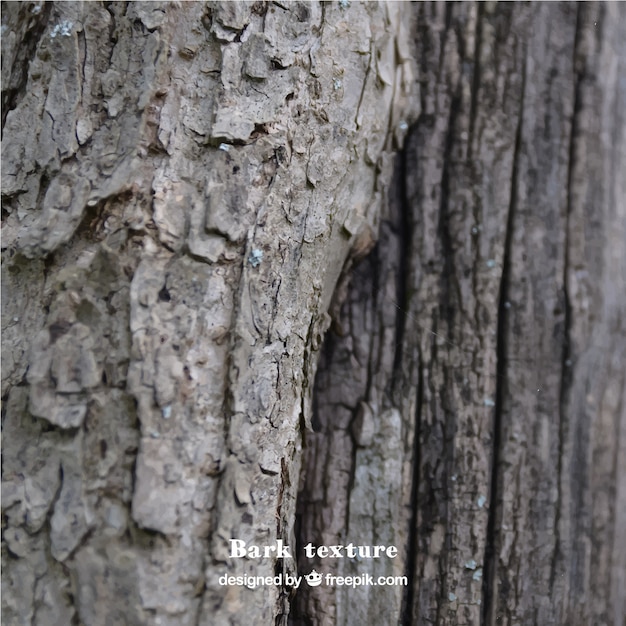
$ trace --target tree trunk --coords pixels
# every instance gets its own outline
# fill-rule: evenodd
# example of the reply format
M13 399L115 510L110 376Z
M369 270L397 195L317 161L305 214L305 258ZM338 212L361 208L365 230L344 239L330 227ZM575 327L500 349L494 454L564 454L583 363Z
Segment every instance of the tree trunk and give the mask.
M390 151L409 125L401 116L411 79L400 5L292 3L25 3L6 5L4 20L3 244L5 248L3 385L5 449L3 483L5 589L3 613L8 624L218 624L281 623L288 613L290 589L219 585L220 575L294 573L293 558L231 559L231 538L255 545L295 547L293 533L303 431L307 423L318 351L329 320L327 313L336 282L352 248L360 254L370 246L391 167Z
M394 623L400 613L403 624L623 624L626 617L626 412L624 371L626 302L625 67L626 16L620 5L525 4L417 4L416 39L421 110L398 163L393 197L382 218L378 247L356 274L342 315L343 337L328 337L318 374L312 443L305 448L304 485L299 502L301 539L333 544L347 538L357 544L393 543L405 546L403 562L334 562L337 573L407 574L408 587L316 588L297 598L300 615L315 615L310 624Z
M622 625L626 616L626 413L624 369L626 354L626 190L625 185L626 13L618 4L411 4L345 2L125 3L12 3L3 8L2 66L3 332L2 618L6 624L566 624ZM311 586L286 580L314 569L323 574L398 577L394 585ZM307 557L306 546L396 546L398 555L373 559ZM276 551L239 557L231 540ZM279 585L240 584L254 576L281 577ZM224 574L243 580L223 585Z

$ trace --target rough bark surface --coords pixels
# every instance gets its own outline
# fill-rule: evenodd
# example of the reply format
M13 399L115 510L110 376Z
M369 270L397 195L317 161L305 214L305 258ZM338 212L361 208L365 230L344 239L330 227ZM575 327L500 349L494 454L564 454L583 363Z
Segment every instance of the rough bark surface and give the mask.
M626 11L619 4L372 3L342 2L25 2L2 5L2 429L2 619L8 624L276 624L623 625L626 615L626 235ZM220 586L219 575L307 574L313 567L325 573L407 576L408 585L309 588ZM395 546L397 559L302 559L302 543ZM231 538L266 547L281 539L298 559L229 558Z
M402 545L402 563L317 562L317 569L342 573L407 573L408 587L310 588L297 598L297 617L311 624L403 623L407 624L597 624L621 626L626 618L625 488L626 412L624 371L626 302L625 67L626 16L622 6L611 4L421 4L415 5L420 115L399 158L390 206L384 207L378 246L355 274L338 325L344 336L328 336L315 387L314 435L307 435L298 511L301 541Z
M413 85L401 4L328 3L24 2L3 6L3 360L2 377L4 450L3 485L3 619L10 624L203 624L282 623L289 611L290 589L218 585L223 573L266 575L296 570L292 559L230 559L230 538L265 546L281 540L294 551L293 527L300 466L302 431L310 421L310 405L318 351L329 320L329 303L346 258L369 247L391 168L390 151L401 142L409 121L402 110Z

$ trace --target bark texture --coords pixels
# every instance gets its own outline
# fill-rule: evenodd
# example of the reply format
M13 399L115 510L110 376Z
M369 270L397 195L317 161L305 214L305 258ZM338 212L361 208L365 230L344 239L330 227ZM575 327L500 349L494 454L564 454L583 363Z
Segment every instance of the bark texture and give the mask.
M328 337L318 372L313 435L307 435L299 510L301 542L373 544L402 544L403 561L318 563L318 569L340 573L407 574L409 587L314 588L297 597L297 618L311 624L401 623L406 624L560 624L621 626L626 618L626 498L626 405L624 372L626 303L625 70L626 14L617 4L419 4L415 6L420 115L399 158L391 204L384 208L378 245L354 276L339 323L344 335Z
M301 457L301 431L310 421L310 405L317 355L329 318L329 304L345 260L371 246L391 168L390 151L401 142L409 123L402 111L413 83L400 4L324 3L28 2L6 4L3 13L3 400L4 463L3 470L3 619L10 624L207 624L282 623L288 615L290 588L221 587L217 578L224 573L266 575L296 570L293 559L229 559L231 537L262 546L281 540L294 551L293 525Z
M9 624L297 624L622 625L626 616L626 176L626 12L620 4L341 3L263 2L7 2L2 14L2 235L3 621ZM408 585L347 587L223 586L220 575L306 574L314 568L324 573L406 576ZM303 559L302 546L307 544L395 545L397 559ZM296 558L229 558L230 538L266 547L281 539Z

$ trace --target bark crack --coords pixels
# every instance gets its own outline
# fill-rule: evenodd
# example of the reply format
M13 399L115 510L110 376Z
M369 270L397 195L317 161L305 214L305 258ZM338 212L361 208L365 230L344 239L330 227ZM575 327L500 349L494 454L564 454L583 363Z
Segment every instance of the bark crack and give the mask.
M396 236L398 240L399 262L396 283L396 317L395 348L393 364L393 370L396 374L401 372L405 332L409 307L407 282L412 254L412 247L411 242L412 234L415 229L410 216L410 206L407 185L407 154L409 150L413 150L413 138L414 126L407 133L405 149L398 154L398 167L399 204L401 212L397 219L397 231ZM400 376L394 375L393 380L393 391L396 391L395 387L396 383L401 384Z
M410 501L411 512L407 550L408 552L405 571L408 582L406 588L405 602L402 611L401 622L403 626L413 626L413 607L415 603L416 589L418 578L416 570L418 547L418 533L417 529L419 505L419 493L421 460L420 439L422 416L423 390L424 381L423 370L423 362L420 350L418 356L418 386L416 399L414 440L413 445L413 456L412 477Z
M475 38L474 63L472 84L469 121L468 142L468 160L471 161L473 154L474 134L476 130L476 124L478 100L478 93L480 89L480 78L481 72L480 57L482 46L483 29L482 24L484 12L484 3L477 3L477 10Z
M489 508L483 567L483 592L481 625L486 626L491 623L495 623L495 613L497 601L495 589L498 556L497 552L498 536L497 517L501 495L499 470L504 416L504 403L507 390L507 368L508 346L507 339L509 310L507 306L511 268L512 237L517 208L517 197L520 155L522 142L523 120L527 68L525 60L522 70L522 79L518 121L516 133L511 178L511 189L503 253L502 271L499 291L498 308L496 358L496 384L495 403L492 438L492 449Z
M455 260L455 252L450 222L451 218L450 209L450 171L453 160L453 153L456 122L461 110L461 104L458 94L453 94L450 99L450 106L443 150L443 165L441 175L441 184L439 208L439 218L437 226L437 232L441 246L441 251L443 258L443 266L440 274L441 280L439 305L440 309L440 317L445 320L447 326L446 341L450 346L455 347L454 331L455 303L451 291L456 295L456 306L462 307L462 299Z
M455 260L455 248L451 230L450 197L450 180L453 163L454 140L457 120L461 112L461 104L458 94L454 93L450 97L447 127L443 147L443 165L441 173L441 184L437 233L440 242L443 265L440 275L439 308L437 319L445 322L448 331L441 330L436 326L435 333L445 335L447 344L455 346L455 305L461 308L462 299ZM444 508L442 519L447 526L450 522L449 507L450 502L449 483L449 467L454 457L454 434L457 427L455 413L443 398L441 403L442 421L441 425L444 435L441 458L437 462L437 466L443 463L443 494L434 499L440 500ZM448 586L447 573L449 569L447 565L449 550L445 549L438 560L440 584L436 601L436 623L440 623L449 601L446 591ZM440 363L434 353L431 363L434 368L441 364L442 388L449 388L449 360L444 357ZM452 19L447 6L446 11L446 22ZM435 466L433 475L439 475L439 469ZM432 341L436 352L436 341ZM446 543L451 539L446 535Z
M365 94L365 92L368 82L369 76L372 70L372 60L373 54L371 50L369 54L368 66L366 70L362 85L358 104L356 108L356 112L354 120L357 128L360 126L359 121L359 115ZM370 47L374 48L374 44L372 42Z
M567 203L566 207L563 276L564 318L563 341L561 361L561 375L559 395L559 412L557 475L557 496L555 506L554 535L554 549L550 569L550 589L553 590L556 581L559 559L562 555L560 528L562 500L563 459L565 452L564 448L566 437L567 417L565 413L567 395L571 384L571 344L570 340L572 328L572 307L568 287L568 274L570 263L570 256L569 252L572 205L572 189L574 181L576 160L576 143L579 133L579 115L582 108L582 95L581 91L583 78L580 72L576 71L576 58L580 44L582 24L581 15L581 7L577 6L575 40L573 48L575 77L572 121L570 137L567 179Z

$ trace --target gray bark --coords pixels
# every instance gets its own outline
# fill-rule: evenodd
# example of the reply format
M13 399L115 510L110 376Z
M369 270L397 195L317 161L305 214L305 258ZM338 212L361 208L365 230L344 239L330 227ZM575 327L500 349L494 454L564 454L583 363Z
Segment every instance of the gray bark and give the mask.
M626 404L625 399L626 227L626 13L616 4L205 3L23 3L2 7L2 177L3 621L8 624L512 624L622 625L626 616ZM220 586L220 575L306 574L314 568L325 573L407 576L408 586L343 587ZM397 545L396 559L304 559L302 545ZM266 547L281 539L296 558L230 558L230 538Z
M317 355L329 318L327 312L337 279L351 249L364 250L373 237L391 168L390 151L400 143L408 125L403 108L413 84L400 5L293 3L29 3L7 4L3 16L3 79L6 116L3 131L3 425L5 445L3 475L3 619L11 624L220 624L279 623L288 614L290 590L219 586L220 574L274 575L276 571L295 572L293 559L230 559L230 538L258 545L274 545L279 538L294 551L293 527L304 425L308 424Z
M299 510L302 542L370 544L392 542L405 546L403 563L339 561L321 566L340 574L405 572L410 582L402 597L394 587L316 588L297 596L297 614L312 624L395 623L400 614L403 624L600 624L621 626L626 618L625 488L626 414L624 368L626 303L625 68L626 17L621 4L416 4L415 5L420 115L399 158L391 203L383 209L378 247L356 272L339 324L344 336L329 335L318 370L314 435L307 435Z

